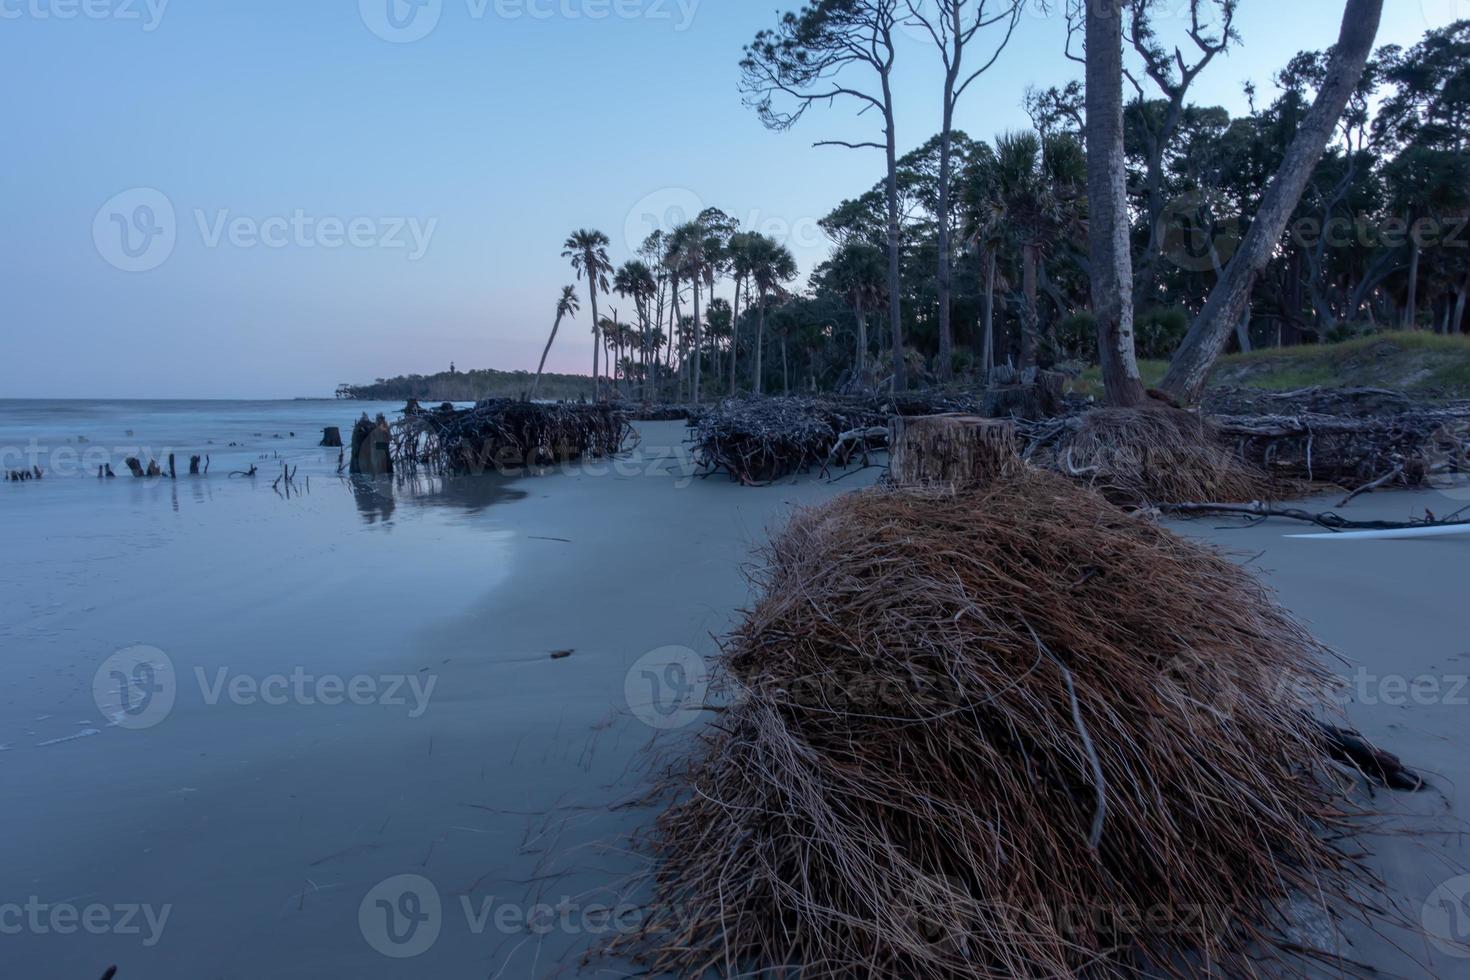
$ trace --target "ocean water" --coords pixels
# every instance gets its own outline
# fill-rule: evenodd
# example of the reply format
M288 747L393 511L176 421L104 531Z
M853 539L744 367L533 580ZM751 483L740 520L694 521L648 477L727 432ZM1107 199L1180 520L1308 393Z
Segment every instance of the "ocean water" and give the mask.
M0 978L95 978L117 963L120 979L275 978L536 975L520 936L478 932L459 915L460 900L531 903L502 880L534 881L536 857L523 853L528 817L582 791L596 807L633 763L651 731L629 715L624 678L646 652L674 645L706 651L747 595L739 564L794 491L817 497L826 486L751 493L726 481L691 481L672 458L685 433L675 422L645 426L644 451L617 465L586 465L537 477L353 478L337 474L338 450L318 447L322 428L403 406L354 402L0 401L0 445L5 469L40 466L43 479L0 484L0 875L0 924L36 913L22 934L0 933ZM443 937L411 962L396 960L362 910L376 890L408 874L428 878L444 897ZM172 450L182 471L177 479L131 477L124 459L165 459ZM567 932L545 940L569 955L587 946L586 934ZM103 915L109 928L70 930L66 916ZM588 828L598 838L628 829L637 813ZM271 485L284 464L298 474L289 496ZM210 455L208 475L187 476L188 455ZM97 479L97 464L111 463L116 479ZM599 861L590 883L608 879Z
M386 403L327 400L273 401L65 400L0 400L0 471L41 468L47 478L96 477L98 466L107 463L121 476L127 473L125 459L137 456L145 465L154 458L166 469L168 454L175 453L178 467L186 472L190 455L210 456L212 473L242 469L271 460L288 461L304 472L335 472L337 450L318 449L324 427L338 426L346 439L360 413L397 418L404 406L402 402Z

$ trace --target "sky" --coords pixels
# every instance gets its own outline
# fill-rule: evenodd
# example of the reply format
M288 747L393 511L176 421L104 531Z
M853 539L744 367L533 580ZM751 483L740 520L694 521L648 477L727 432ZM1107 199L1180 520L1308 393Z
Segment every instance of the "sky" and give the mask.
M880 179L880 153L811 146L820 138L876 138L876 124L845 106L814 110L790 133L767 132L737 92L740 49L778 13L768 0L0 0L0 77L7 91L0 247L0 397L329 397L339 383L458 368L536 369L561 285L577 281L560 252L568 232L586 226L608 233L614 263L624 262L655 224L711 205L787 242L807 271L827 252L816 219ZM1197 101L1244 110L1243 82L1254 79L1269 99L1271 75L1299 50L1327 47L1339 30L1342 0L1241 0L1241 44L1197 82ZM1060 16L1032 10L993 70L967 94L956 123L977 139L1025 125L1024 91L1072 79ZM901 152L921 144L939 128L939 76L934 49L914 35L899 49L897 130ZM1414 44L1427 29L1470 17L1470 0L1388 0L1380 43ZM590 372L590 315L585 311L560 334L548 370ZM1188 0L1164 0L1163 31L1177 31Z

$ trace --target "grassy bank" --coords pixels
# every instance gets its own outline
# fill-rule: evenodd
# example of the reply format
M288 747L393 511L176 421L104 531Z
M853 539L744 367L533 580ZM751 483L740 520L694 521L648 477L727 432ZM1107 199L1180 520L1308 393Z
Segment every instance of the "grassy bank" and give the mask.
M1285 391L1316 385L1378 387L1404 391L1424 397L1470 397L1470 337L1438 335L1424 332L1396 332L1370 336L1337 344L1263 349L1221 358L1212 376L1212 384ZM1155 385L1161 380L1168 366L1166 361L1143 361L1139 366L1146 384ZM1102 392L1100 369L1091 367L1074 386L1075 390L1098 394Z

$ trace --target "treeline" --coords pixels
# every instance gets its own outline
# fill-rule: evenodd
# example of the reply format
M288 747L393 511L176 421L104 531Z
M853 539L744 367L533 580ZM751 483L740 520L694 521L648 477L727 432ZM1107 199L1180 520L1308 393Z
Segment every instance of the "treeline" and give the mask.
M410 375L387 379L378 379L372 384L344 386L341 391L342 396L359 400L392 401L415 399L425 403L446 401L469 402L495 398L524 398L531 388L535 376L525 371L507 372L487 370L445 372L433 375ZM592 379L585 376L552 374L541 376L538 398L550 400L569 400L590 399L593 394Z
M1126 240L1132 341L1139 357L1168 359L1205 316L1212 293L1230 300L1233 349L1329 342L1389 328L1464 332L1470 262L1470 21L1432 31L1416 46L1379 48L1339 114L1340 77L1354 60L1341 50L1301 53L1275 76L1281 95L1262 105L1252 87L1244 115L1192 101L1189 89L1216 58L1237 44L1234 0L1191 0L1192 27L1182 49L1164 43L1151 20L1158 3L1133 0L1111 28L1122 39L1126 99L1121 136L1126 207L1090 202L1088 94L1080 82L1030 90L1025 104L1033 127L980 140L954 125L894 162L876 186L843 202L821 221L835 248L802 291L790 289L796 266L784 245L712 208L684 225L656 232L628 262L615 266L600 231L577 231L565 251L590 295L596 333L594 370L620 390L680 397L897 384L984 375L989 365L1087 365L1100 358L1089 234L1121 213ZM968 0L816 0L746 46L741 90L768 127L789 129L811 108L831 105L835 78L888 80L898 48L890 43L899 18L928 14L935 46L953 64L963 52L981 71L950 74L943 93L948 117L960 119L960 97L1004 48L1019 20L981 16ZM1262 246L1250 232L1273 185L1291 185L1303 159L1309 177L1282 235ZM869 148L894 150L896 124L883 86L849 81L837 95L876 110L885 122ZM1379 0L1349 0L1345 24L1376 23ZM1312 148L1324 104L1338 121L1319 161ZM632 301L635 317L616 319L602 314L612 293ZM849 40L862 32L889 41L856 53ZM1239 253L1247 244L1263 258L1233 263Z

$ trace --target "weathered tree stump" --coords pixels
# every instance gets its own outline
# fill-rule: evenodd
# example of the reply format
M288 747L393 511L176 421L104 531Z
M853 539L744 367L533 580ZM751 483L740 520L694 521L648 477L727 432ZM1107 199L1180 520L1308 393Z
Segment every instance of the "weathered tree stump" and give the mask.
M320 444L321 447L330 448L339 448L343 447L343 442L340 428L336 426L332 426L323 428L323 438Z
M201 457L197 455L192 455L190 461L190 465L189 474L195 476L200 475L200 469Z
M896 486L959 490L983 485L997 478L1019 471L1025 464L1020 458L1014 426L1010 421L967 415L941 415L918 417L895 417L890 442L890 478Z
M364 414L355 425L352 434L352 450L351 473L365 475L391 474L393 470L391 455L391 432L384 416L380 413L373 422Z
M140 460L135 457L130 457L125 460L127 466L135 478L141 478L145 475L143 467Z
M992 418L1016 418L1033 421L1061 414L1065 406L1064 387L1066 376L1060 373L1032 368L1018 374L1014 371L997 369L997 384L986 391L982 408L983 414Z

